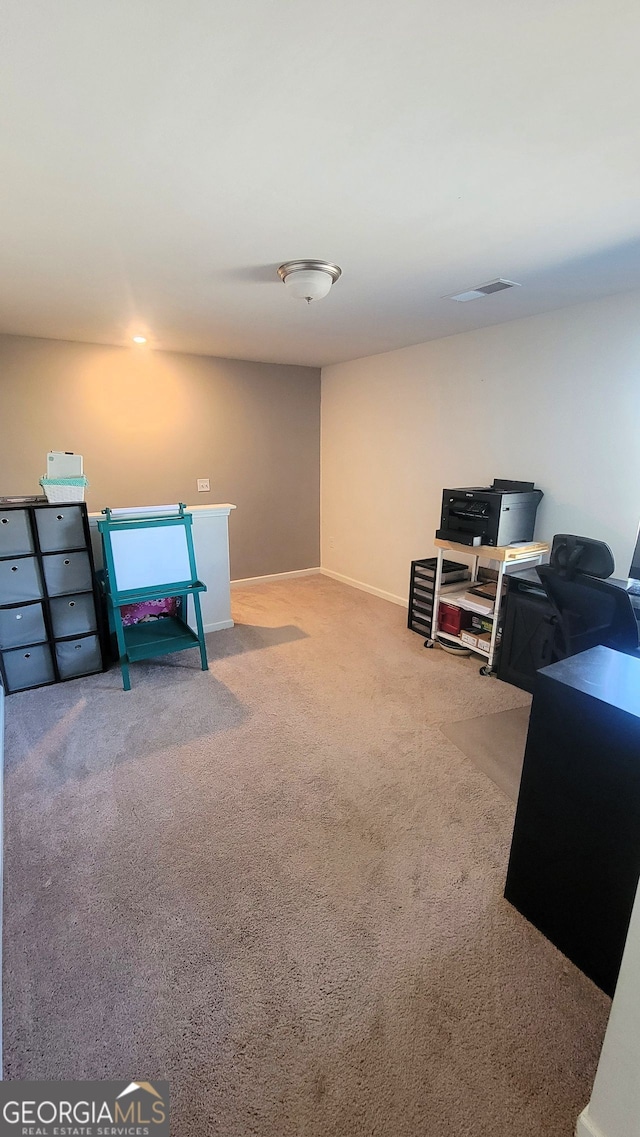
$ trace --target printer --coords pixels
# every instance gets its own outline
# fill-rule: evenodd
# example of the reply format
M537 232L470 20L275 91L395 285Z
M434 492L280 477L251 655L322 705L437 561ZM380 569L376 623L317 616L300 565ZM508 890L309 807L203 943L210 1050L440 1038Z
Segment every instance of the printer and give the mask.
M437 538L471 546L502 546L533 540L536 512L543 493L530 482L495 479L492 486L444 489L442 501L441 526L436 532Z

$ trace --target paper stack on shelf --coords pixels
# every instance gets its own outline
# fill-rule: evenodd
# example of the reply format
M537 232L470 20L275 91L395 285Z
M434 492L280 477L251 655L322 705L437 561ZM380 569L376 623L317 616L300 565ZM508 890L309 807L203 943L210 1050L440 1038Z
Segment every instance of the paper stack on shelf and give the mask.
M489 580L473 586L469 591L475 596L487 598L495 601L497 590L497 580ZM505 597L507 585L505 580L503 581L502 588L502 596Z
M446 602L470 612L483 616L492 615L494 610L495 600L475 595L467 591L468 585L463 587L458 591L452 587L441 590L442 594L446 592Z
M493 614L495 604L495 600L475 595L471 593L465 593L459 602L466 610L482 615L486 615Z

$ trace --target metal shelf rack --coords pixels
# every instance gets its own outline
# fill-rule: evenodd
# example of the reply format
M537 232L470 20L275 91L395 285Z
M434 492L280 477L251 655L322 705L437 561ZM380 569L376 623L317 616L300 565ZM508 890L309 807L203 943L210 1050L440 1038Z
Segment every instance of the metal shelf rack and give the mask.
M425 647L434 647L438 638L466 646L460 637L438 630L438 609L442 598L449 604L456 605L456 595L449 592L442 596L442 569L445 552L472 557L470 586L477 582L480 559L497 564L496 601L493 611L488 611L484 615L492 624L488 655L473 648L468 649L485 660L479 674L486 675L494 674L497 651L497 641L500 622L503 580L510 566L534 566L541 563L551 547L545 542L531 542L507 546L467 546L437 538L433 541L437 549L437 562L433 597L432 636L425 640Z

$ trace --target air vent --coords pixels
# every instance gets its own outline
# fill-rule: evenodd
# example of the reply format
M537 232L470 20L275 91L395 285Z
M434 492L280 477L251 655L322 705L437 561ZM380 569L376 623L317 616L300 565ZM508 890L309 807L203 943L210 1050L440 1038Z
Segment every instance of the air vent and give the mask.
M522 287L516 282L511 281L500 278L458 294L442 297L460 302L465 302L473 300L515 287Z

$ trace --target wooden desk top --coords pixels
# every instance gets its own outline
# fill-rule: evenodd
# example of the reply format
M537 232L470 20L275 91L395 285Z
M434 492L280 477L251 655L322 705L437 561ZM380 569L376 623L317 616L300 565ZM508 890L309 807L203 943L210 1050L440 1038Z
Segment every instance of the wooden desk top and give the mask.
M537 542L500 547L488 546L469 546L435 538L434 545L439 548L454 552L471 554L496 561L512 562L539 557L550 551L549 543Z

